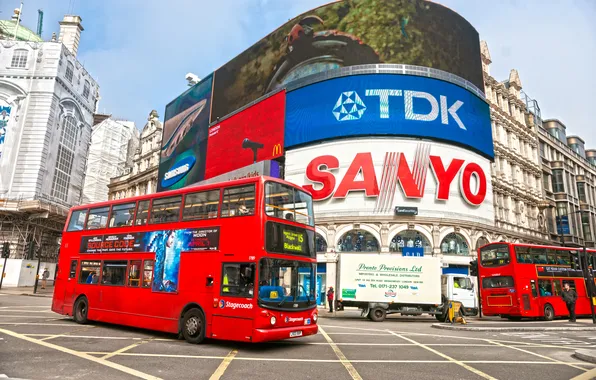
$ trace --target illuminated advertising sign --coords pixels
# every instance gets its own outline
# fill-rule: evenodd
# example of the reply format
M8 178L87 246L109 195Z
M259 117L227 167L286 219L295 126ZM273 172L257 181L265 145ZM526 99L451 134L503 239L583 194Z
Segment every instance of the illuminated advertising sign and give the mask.
M289 21L223 66L215 72L211 122L229 114L273 90L310 75L350 66L382 63L424 66L454 74L470 82L482 91L484 87L481 60L479 35L472 25L454 11L433 2L422 0L393 0L389 1L362 0L358 1L339 1L311 10Z
M417 214L397 217L406 218L428 217L471 221L494 225L493 195L490 174L490 160L464 149L441 143L395 138L360 138L335 141L286 151L285 179L301 186L313 195L315 215L323 217L349 215L372 216L394 216L397 209L415 209Z
M269 176L275 178L281 178L280 165L277 161L268 160L255 163L226 173L200 182L191 186L211 184L212 183L217 183L247 178L262 176Z
M258 162L274 159L283 155L284 137L285 91L280 91L275 94L224 120L214 125L209 128L206 160L205 179L209 179Z
M313 84L287 93L285 139L286 149L318 141L357 136L411 136L451 142L471 149L491 159L494 157L489 106L486 102L467 90L454 84L436 79L408 75L386 74L371 74L336 78Z
M207 144L207 133L209 125L209 114L211 105L212 75L205 79L188 90L166 106L164 122L158 179L157 191L176 189L198 182L204 178L206 152Z

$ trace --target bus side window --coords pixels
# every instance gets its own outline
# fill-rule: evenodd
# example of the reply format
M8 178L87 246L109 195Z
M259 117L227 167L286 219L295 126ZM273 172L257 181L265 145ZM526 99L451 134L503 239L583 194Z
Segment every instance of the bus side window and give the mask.
M528 253L529 250L528 247L519 246L515 246L515 250L518 263L532 263L531 257Z
M143 272L143 288L151 288L152 278L153 280L153 275L154 261L152 260L146 260L144 261Z
M538 295L536 287L536 283L535 280L531 280L531 287L532 295L533 297L537 297Z
M89 215L87 222L86 229L90 230L91 229L101 229L106 228L108 221L108 216L110 209L109 205L104 207L96 208L90 210Z
M139 260L129 261L128 278L128 286L134 287L138 287L140 286L141 276L141 261Z
M150 224L156 224L165 223L178 222L180 214L180 210L182 198L182 196L175 196L171 197L157 199L154 199L152 203L150 217Z
M554 295L559 296L563 293L562 292L561 281L559 280L555 280L553 281L554 287Z
M126 204L120 204L112 206L112 213L110 217L109 227L133 226L133 221L136 203L128 203Z
M138 203L138 207L135 219L135 225L143 225L147 224L147 219L150 201L148 200L144 200L146 201L141 201Z
M255 203L255 185L249 185L245 186L229 188L224 189L221 212L221 217L245 216L250 215L254 215Z
M68 225L67 231L80 231L84 229L85 222L87 215L88 210L86 209L84 210L79 210L72 212Z
M547 249L547 263L550 265L554 265L558 264L557 261L557 251L552 249Z
M190 220L200 220L217 218L220 198L220 189L188 194L185 196L183 213L182 219L185 221Z
M539 286L540 296L551 296L553 295L552 286L551 280L544 279L540 279L542 280L539 280Z
M127 265L127 261L104 261L102 277L102 285L125 285L125 276Z
M69 278L76 278L76 274L77 266L78 263L77 260L71 260L71 264L70 269Z
M101 267L101 261L81 261L81 266L79 278L79 283L86 284L95 284L99 283L99 279Z

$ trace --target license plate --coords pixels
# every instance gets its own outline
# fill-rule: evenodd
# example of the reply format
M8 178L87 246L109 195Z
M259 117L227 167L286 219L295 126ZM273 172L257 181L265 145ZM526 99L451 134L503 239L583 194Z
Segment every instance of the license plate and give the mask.
M290 337L297 337L302 336L302 331L294 331L290 332Z

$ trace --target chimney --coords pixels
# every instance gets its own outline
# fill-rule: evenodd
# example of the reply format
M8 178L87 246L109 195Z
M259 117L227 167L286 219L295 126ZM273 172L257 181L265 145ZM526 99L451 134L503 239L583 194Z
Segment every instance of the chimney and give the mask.
M73 55L76 56L80 40L80 36L82 31L84 30L81 24L82 20L80 16L69 15L65 15L63 20L59 23L60 27L59 42L63 43L68 50L70 50Z

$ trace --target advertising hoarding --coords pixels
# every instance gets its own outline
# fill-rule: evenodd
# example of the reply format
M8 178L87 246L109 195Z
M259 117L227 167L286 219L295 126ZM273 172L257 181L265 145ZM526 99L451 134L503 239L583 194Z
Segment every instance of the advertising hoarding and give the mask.
M491 164L489 160L465 149L442 143L401 138L360 138L340 140L286 151L285 180L301 186L313 194L315 215L322 217L393 216L397 207L417 207L418 215L402 217L414 220L418 217L430 217L444 219L462 220L494 225L493 193L490 174Z
M479 35L472 25L457 13L441 5L426 0L363 0L359 1L338 1L306 12L289 21L223 66L215 72L213 99L212 121L225 116L271 91L312 74L356 65L386 63L424 66L449 72L469 81L482 91L484 87L481 60Z
M212 80L212 74L188 90L166 106L164 121L161 152L157 185L157 191L178 189L204 179L208 127L211 104Z
M386 74L372 74L341 77L317 83L287 93L285 140L286 148L319 141L354 136L413 136L452 142L471 149L491 159L494 155L489 105L483 100L467 90L454 84L436 79L408 75Z
M279 162L268 160L267 161L263 161L252 164L239 169L233 170L224 174L193 184L192 186L199 185L204 185L213 183L217 183L247 178L262 176L269 176L275 178L281 178L281 170Z
M441 304L441 290L440 281L441 271L439 258L423 257L403 257L399 255L354 254L344 253L340 259L340 298L347 300L370 302L392 302L422 304Z
M284 137L285 93L283 90L214 125L209 128L205 172L204 178L209 179L234 170L262 161L274 159L283 155Z

